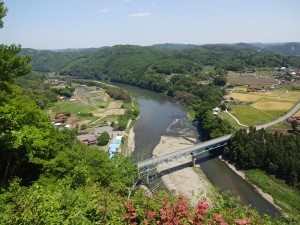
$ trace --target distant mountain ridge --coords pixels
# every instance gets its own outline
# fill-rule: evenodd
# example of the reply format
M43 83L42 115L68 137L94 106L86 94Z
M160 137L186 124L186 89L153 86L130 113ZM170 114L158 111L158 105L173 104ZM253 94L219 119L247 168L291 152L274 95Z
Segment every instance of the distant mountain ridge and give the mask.
M187 44L174 44L170 43L160 44L156 44L149 46L152 47L162 49L167 49L172 50L179 51L187 49L191 49L200 47L209 46L233 46L240 49L246 49L244 48L255 50L261 50L268 51L273 53L280 54L287 56L300 56L300 43L298 42L289 42L287 43L245 43L223 44L205 44L201 45Z

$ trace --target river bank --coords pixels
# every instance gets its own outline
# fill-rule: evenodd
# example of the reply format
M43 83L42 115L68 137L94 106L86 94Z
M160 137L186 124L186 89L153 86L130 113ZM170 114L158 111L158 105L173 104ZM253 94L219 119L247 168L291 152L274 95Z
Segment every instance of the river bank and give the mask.
M129 150L125 153L127 153L126 156L130 157L131 153L134 151L135 147L135 137L134 128L132 128L134 127L130 128L128 135L128 144L127 149Z
M244 172L240 170L237 170L235 166L231 164L226 160L221 157L223 156L219 156L219 159L225 163L229 168L239 176L245 180L251 185L252 185L259 194L266 200L275 207L282 212L282 210L279 206L275 204L273 197L269 194L265 192L260 188L252 183L248 181Z
M214 188L212 184L208 181L206 177L201 170L199 165L192 167L185 166L181 167L179 166L186 163L191 165L191 159L179 160L181 161L171 163L166 167L158 168L159 172L168 170L171 172L162 176L162 180L168 189L172 192L177 194L181 193L190 198L193 203L197 203L200 198L207 197L209 200L211 195L212 196ZM153 157L157 157L166 154L182 149L192 146L196 143L196 140L191 137L179 136L180 137L166 136L161 136L161 139L159 143L155 148L153 152Z

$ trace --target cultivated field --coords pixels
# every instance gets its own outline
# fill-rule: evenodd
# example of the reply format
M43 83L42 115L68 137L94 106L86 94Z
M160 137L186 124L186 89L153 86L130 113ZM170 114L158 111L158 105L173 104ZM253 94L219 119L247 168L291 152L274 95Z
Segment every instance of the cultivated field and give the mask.
M300 116L300 110L293 115L294 116Z
M230 98L228 97L232 97L237 100L245 102L254 102L259 100L263 98L263 96L256 95L250 94L236 93L232 93L224 97Z
M121 108L124 102L114 100L110 98L106 92L102 90L96 90L96 87L82 87L78 86L75 91L72 97L72 101L69 100L56 102L48 111L47 114L53 119L57 114L62 113L71 113L72 116L66 122L74 127L77 125L93 123L99 125L103 124L103 121L108 119L105 117L109 117L113 121L117 121L118 115L122 115L125 113L125 109ZM90 114L91 115L85 115Z
M233 115L243 124L250 126L262 124L269 122L275 119L272 115L269 114L254 108L249 105L232 105L231 108L232 109L230 113Z
M275 79L273 75L270 73L263 72L249 73L244 73L228 72L228 83L232 84L249 85L253 84L262 85L270 85L279 83L275 80Z
M295 103L294 101L285 101L280 99L272 98L263 98L263 99L252 104L251 106L259 110L265 111L269 111L278 110L287 111L293 107Z
M231 93L226 96L227 98L232 97L235 99L235 103L229 104L228 105L231 109L231 114L235 116L240 122L249 126L254 125L258 125L266 123L276 119L285 114L295 106L300 100L300 91L289 91L281 89L267 91L265 92L247 92L247 90L244 86L242 87L236 87ZM231 120L231 124L236 127L236 123ZM298 111L297 115L300 114Z

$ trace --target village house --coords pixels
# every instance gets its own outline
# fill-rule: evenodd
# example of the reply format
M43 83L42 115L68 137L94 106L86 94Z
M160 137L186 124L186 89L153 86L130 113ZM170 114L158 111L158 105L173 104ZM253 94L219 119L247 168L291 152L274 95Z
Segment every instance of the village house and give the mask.
M93 145L98 143L97 139L95 135L80 135L82 136L77 136L77 140L78 140L83 143L90 145Z

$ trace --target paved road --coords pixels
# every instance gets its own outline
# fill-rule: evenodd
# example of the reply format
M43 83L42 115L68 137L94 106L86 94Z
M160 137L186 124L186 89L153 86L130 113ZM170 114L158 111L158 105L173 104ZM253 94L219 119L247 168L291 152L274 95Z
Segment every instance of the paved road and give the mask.
M264 129L268 127L272 126L285 120L295 114L300 108L300 101L293 109L283 116L269 123L261 125L256 126L256 130L258 130L264 128Z

